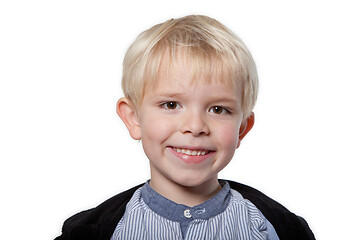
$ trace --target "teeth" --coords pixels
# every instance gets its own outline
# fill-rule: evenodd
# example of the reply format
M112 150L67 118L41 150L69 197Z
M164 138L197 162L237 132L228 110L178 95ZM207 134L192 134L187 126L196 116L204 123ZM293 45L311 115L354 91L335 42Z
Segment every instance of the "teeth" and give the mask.
M196 150L198 151L186 149L174 148L172 148L176 151L180 153L181 153L192 156L198 156L202 155L201 156L205 155L210 151L200 150Z

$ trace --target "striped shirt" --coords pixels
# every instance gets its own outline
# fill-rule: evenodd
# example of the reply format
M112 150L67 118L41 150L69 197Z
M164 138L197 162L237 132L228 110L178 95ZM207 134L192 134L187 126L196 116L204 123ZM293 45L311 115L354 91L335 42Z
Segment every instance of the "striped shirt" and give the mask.
M230 188L228 182L223 182L223 187L215 196L203 203L194 207L190 207L172 202L159 194L152 189L148 183L136 191L127 205L126 210L122 218L119 222L110 240L130 239L133 240L155 239L153 240L202 239L221 239L262 240L264 239L275 240L279 239L272 225L251 202L243 198L240 193Z

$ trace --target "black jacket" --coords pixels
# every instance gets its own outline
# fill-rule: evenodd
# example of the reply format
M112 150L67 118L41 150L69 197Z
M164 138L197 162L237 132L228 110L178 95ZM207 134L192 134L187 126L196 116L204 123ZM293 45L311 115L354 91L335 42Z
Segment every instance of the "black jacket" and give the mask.
M81 212L71 217L65 221L62 230L62 235L54 240L109 240L111 237L118 223L124 214L127 204L136 190L143 185L138 185L109 199L95 208ZM306 221L302 218L292 213L283 206L254 188L236 182L228 181L231 188L241 193L244 198L249 200L258 208L274 227L280 240L313 240L315 238Z

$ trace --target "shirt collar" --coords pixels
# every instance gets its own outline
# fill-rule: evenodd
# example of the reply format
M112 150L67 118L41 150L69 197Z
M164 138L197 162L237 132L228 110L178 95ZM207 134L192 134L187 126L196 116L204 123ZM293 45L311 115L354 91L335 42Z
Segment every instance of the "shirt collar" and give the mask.
M222 188L217 194L208 200L201 204L193 207L185 206L187 205L178 204L166 198L159 194L150 186L148 181L141 189L141 197L151 210L163 217L173 221L179 221L199 219L207 220L219 214L225 210L229 203L231 197L230 188L229 184L225 181L221 181L220 184Z

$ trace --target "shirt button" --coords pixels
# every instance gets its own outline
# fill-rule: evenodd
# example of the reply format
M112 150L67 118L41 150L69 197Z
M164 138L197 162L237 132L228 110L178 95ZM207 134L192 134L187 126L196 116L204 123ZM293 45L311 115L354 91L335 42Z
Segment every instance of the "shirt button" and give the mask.
M184 216L187 218L191 218L192 216L190 213L190 209L186 209L184 212Z

